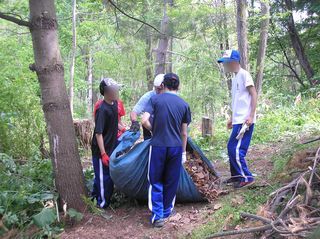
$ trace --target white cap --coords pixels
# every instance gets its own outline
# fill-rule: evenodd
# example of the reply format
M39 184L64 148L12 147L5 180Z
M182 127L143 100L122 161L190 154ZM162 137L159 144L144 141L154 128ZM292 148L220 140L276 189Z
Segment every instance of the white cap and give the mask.
M154 82L154 86L157 87L161 86L161 85L163 82L164 78L164 74L159 74L155 77Z

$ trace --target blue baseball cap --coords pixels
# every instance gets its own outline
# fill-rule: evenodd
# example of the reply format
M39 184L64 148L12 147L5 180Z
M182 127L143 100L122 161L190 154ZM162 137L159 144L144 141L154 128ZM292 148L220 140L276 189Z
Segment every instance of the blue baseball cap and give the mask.
M236 50L226 50L223 55L222 58L218 59L218 63L222 63L235 62L240 62L240 55L238 51Z

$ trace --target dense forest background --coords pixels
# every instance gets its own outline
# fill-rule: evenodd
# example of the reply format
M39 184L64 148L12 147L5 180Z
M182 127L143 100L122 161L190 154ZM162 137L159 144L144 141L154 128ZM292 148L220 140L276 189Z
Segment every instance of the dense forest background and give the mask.
M111 77L124 85L120 95L128 114L138 99L147 91L151 89L154 76L160 71L177 73L181 80L181 95L191 106L193 122L190 128L191 135L202 147L212 159L225 158L225 146L228 135L225 125L230 109L230 76L225 76L221 67L216 61L226 49L244 49L248 52L246 66L256 81L263 61L263 77L259 78L258 120L253 144L274 141L282 137L305 132L319 132L320 124L320 57L320 6L319 1L289 0L236 1L226 0L181 0L159 1L150 0L128 1L88 0L55 1L57 17L60 50L64 66L65 80L71 105L73 119L92 119L93 104L99 99L98 87L101 77ZM34 58L31 34L28 29L0 18L0 157L3 169L15 172L19 172L16 179L31 178L35 179L22 193L18 184L12 190L20 193L12 195L4 185L0 195L0 215L7 213L7 227L24 224L31 212L24 212L25 218L21 219L21 210L31 201L21 200L35 193L38 197L38 202L44 199L38 193L52 190L52 181L40 172L52 172L49 157L49 139L46 132L46 123L42 109L41 92L37 76L31 69ZM1 18L5 15L24 21L28 21L29 11L28 1L1 0L0 5ZM205 115L213 120L213 137L201 137L201 119ZM265 57L261 57L261 39L264 33L267 38ZM9 186L12 178L7 173L0 176ZM81 157L89 153L84 149L80 148ZM4 209L3 205L14 208L12 212ZM165 55L165 61L161 63L163 50ZM245 25L245 33L241 27L239 22ZM21 201L13 203L14 199L20 197ZM129 119L126 115L125 121L129 127ZM14 164L23 165L22 169ZM160 43L167 44L165 48Z

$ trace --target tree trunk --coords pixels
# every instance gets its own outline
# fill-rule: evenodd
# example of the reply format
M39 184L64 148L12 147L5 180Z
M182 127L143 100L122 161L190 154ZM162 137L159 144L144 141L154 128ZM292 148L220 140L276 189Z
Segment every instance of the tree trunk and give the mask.
M73 109L74 91L74 79L75 65L76 47L76 0L73 0L72 17L72 52L70 70L70 75L69 90L70 106L71 112L73 115Z
M40 85L42 104L43 109L48 131L50 147L50 153L52 160L55 184L57 190L59 194L60 204L67 203L68 208L73 208L81 211L86 207L81 197L86 194L85 183L77 145L75 133L64 77L64 68L59 49L58 38L57 23L54 2L54 0L29 0L31 31L33 46L35 63L29 67L33 70L36 71Z
M238 49L240 53L241 59L240 63L241 63L242 68L249 70L248 51L247 27L247 4L246 0L236 0L237 10L237 31Z
M146 46L145 50L146 62L146 75L148 86L148 90L152 90L153 88L153 74L152 57L152 36L148 28L146 30Z
M304 48L302 44L297 30L295 26L295 24L292 12L293 10L293 4L291 0L285 0L286 7L289 12L289 16L287 20L287 24L289 36L291 40L292 46L295 52L297 58L311 85L313 85L312 79L314 76L314 71L310 64L310 63L305 52Z
M269 11L270 13L270 7L268 2L264 0L260 1L261 5L261 15L262 19L261 23L260 38L258 53L257 59L256 78L256 86L258 94L260 93L262 89L263 73L264 67L264 63L267 45L268 34L268 30L269 26L270 16Z
M87 66L87 76L88 92L87 101L88 111L90 115L91 116L92 116L93 108L93 75L92 71L93 63L93 59L92 55L91 50L92 49L88 48L88 53L86 62Z
M173 66L172 62L173 58L172 59L173 43L173 39L174 38L170 37L168 47L167 56L166 72L173 72Z
M173 46L173 37L169 37L168 35L169 40L168 47L169 52L168 50L167 53L167 59L166 72L173 72L173 64L172 60L173 60L172 56ZM174 3L173 0L168 0L168 5L172 8Z
M167 15L167 2L168 1L164 0L164 9L163 18L161 22L161 32L164 33L159 35L159 40L158 47L156 51L156 58L155 75L161 74L165 73L166 67L166 56L168 48L169 37L168 36L168 27L169 19Z

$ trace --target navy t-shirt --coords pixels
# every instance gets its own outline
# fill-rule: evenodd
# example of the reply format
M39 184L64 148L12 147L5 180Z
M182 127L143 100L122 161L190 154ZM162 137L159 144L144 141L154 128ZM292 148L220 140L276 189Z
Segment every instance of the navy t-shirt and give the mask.
M152 97L146 109L146 113L147 111L153 117L152 130L153 135L151 141L151 146L168 147L177 147L182 146L181 133L182 124L184 123L189 124L191 121L191 115L189 105L181 98L177 95L172 93L162 93L164 94L159 94Z
M91 147L93 156L100 156L101 154L96 138L96 134L102 134L103 137L105 150L109 157L116 146L117 141L118 125L118 105L116 100L112 105L104 101L99 107L96 112L95 119L95 126L92 141L92 145Z

